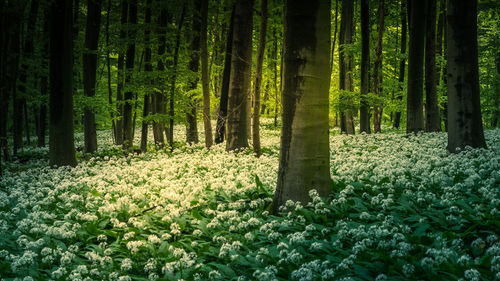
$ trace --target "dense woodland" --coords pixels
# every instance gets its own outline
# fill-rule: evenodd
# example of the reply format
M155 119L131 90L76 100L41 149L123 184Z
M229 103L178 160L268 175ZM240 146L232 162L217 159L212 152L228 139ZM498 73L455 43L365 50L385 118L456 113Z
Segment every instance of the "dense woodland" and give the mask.
M0 232L10 237L0 241L0 277L15 280L419 280L500 280L500 173L500 113L500 2L493 0L331 0L223 0L0 0L0 175Z

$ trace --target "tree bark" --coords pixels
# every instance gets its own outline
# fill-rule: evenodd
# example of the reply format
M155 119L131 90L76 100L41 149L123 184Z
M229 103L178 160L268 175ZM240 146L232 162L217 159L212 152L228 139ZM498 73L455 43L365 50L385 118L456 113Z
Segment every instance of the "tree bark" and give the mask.
M235 9L231 66L229 97L228 109L226 150L230 151L241 148L248 147L248 113L247 109L248 95L250 94L252 53L252 45L253 13L247 12L253 10L253 0L240 0L235 5Z
M83 55L83 73L84 95L88 97L87 102L92 100L95 95L95 90L97 66L98 57L97 52L100 28L101 8L102 0L87 0L87 15L85 41L85 49ZM84 110L83 124L84 126L84 153L94 153L97 149L97 140L95 114L91 105L85 103Z
M61 0L57 0L52 3L51 14L50 43L50 121L49 147L50 165L61 166L76 166L73 125L73 49L72 30L72 1Z
M259 129L260 125L260 95L262 80L262 70L263 60L266 42L267 26L267 19L268 15L267 8L267 0L261 0L261 19L260 24L259 45L257 51L256 69L254 87L254 106L253 117L252 130L253 138L252 136L254 153L260 158L261 152L260 133Z
M203 117L205 137L205 146L209 149L213 144L213 139L211 122L210 113L210 99L209 84L208 61L207 38L207 29L208 7L208 0L201 0L201 44L200 48L201 54L201 71L202 81L203 103Z
M448 143L447 150L453 153L465 149L466 145L475 148L486 148L481 115L479 83L477 33L477 1L470 1L448 0L447 5L448 70L447 74L448 98Z
M230 79L231 68L232 48L233 41L234 19L234 7L233 7L231 15L226 44L226 49L225 54L223 75L222 80L220 101L219 108L219 113L217 119L216 129L215 136L215 143L218 144L223 142L225 137L226 131L226 122L228 106L229 85Z
M145 23L144 40L144 63L145 61L144 70L148 78L147 83L151 86L152 82L149 78L153 69L151 62L151 58L152 54L151 52L150 37L151 29L150 31L151 17L151 10L152 0L147 0L146 3L145 18L144 25ZM146 153L147 149L148 123L147 118L151 112L150 107L150 93L146 92L144 95L143 112L142 116L143 118L142 122L141 135L141 151Z
M281 136L280 158L277 185L273 203L273 213L278 214L280 206L284 205L288 200L297 201L305 204L311 200L309 193L312 189L316 189L320 196L325 197L330 193L329 116L329 105L328 101L330 77L329 68L330 44L330 1L314 0L310 1L288 0L285 4L284 60L283 103L283 124Z
M112 0L108 0L106 15L105 35L106 47L106 57L107 75L108 97L108 103L111 108L113 105L113 96L111 84L111 66L110 53L109 34L110 18L111 8L111 4ZM117 138L115 117L113 110L109 110L112 124L112 130L113 136L115 143Z
M369 29L369 5L368 0L361 0L361 37L362 41L361 58L361 84L360 107L360 132L371 133L370 126L369 105L366 97L369 91L369 60L370 56L369 41L370 34Z
M426 124L425 128L426 132L441 132L441 121L439 115L436 73L436 33L436 0L429 0L428 9L428 13L426 26L425 55L425 78L426 100L425 106L426 120Z
M122 91L124 86L124 73L125 55L121 49L120 49L118 57L117 68L118 68L117 75L117 93L116 100L117 108L116 131L116 138L115 140L117 145L123 145L123 110L124 104L123 95ZM128 0L122 0L121 5L121 24L119 37L120 39L121 46L125 45L127 34L125 28L128 18Z
M352 54L345 54L344 47L345 44L351 44L354 31L353 22L353 18L354 8L352 0L342 0L341 24L339 38L339 90L343 91L353 91L352 74L353 62L353 58ZM352 109L344 109L341 113L341 132L348 134L355 134Z
M498 126L500 117L500 81L497 80L497 82L495 86L494 109L491 125L494 128ZM500 79L500 52L498 52L496 65L497 69L497 77L499 77Z
M337 36L338 18L338 4L339 0L336 0L335 3L336 3L335 8L334 31L332 45L331 49L330 68L330 72L332 75L333 71L334 53L335 49L335 45Z
M407 112L407 124L406 133L416 133L424 130L423 107L423 72L424 50L426 17L428 0L424 0L420 1L416 0L410 0L410 28L409 51L408 74Z
M132 121L132 105L134 94L130 88L124 93L123 120L123 148L126 152L131 149L133 145L133 126L135 125ZM125 85L131 82L132 73L134 69L135 53L135 32L134 28L131 28L128 33L128 45L126 53L126 62ZM131 25L137 25L137 0L131 0L129 3L129 8L128 23Z
M407 25L406 8L407 10L406 3L408 3L404 0L401 3L401 9L400 13L401 21L401 35L400 50L401 58L399 64L399 85L401 92L396 98L402 102L403 96L402 92L404 88L405 72L406 59L405 59L407 40ZM401 116L401 111L397 111L395 114L393 124L393 128L399 129Z
M378 31L377 44L375 53L375 57L373 69L372 92L377 96L381 96L381 87L379 84L381 78L379 78L379 72L382 73L382 43L384 27L384 0L379 0L378 14L379 16ZM379 104L374 104L373 109L373 113L374 133L381 133L381 109L379 108Z

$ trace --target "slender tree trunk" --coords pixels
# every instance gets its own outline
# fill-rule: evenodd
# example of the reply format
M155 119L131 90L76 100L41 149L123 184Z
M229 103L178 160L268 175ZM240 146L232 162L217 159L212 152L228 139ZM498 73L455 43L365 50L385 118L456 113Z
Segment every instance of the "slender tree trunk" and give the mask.
M72 30L72 1L60 0L55 0L52 5L51 12L50 45L50 120L49 148L50 165L63 166L76 166L73 125L73 49Z
M203 117L205 136L205 146L209 149L213 144L213 139L211 123L210 112L210 99L209 84L208 61L207 38L207 28L208 6L208 0L201 0L201 44L200 48L201 54L201 72L202 80L203 102Z
M305 204L311 200L310 193L311 189L315 189L320 196L326 197L330 193L329 138L329 105L328 98L330 77L329 68L330 44L330 1L314 0L309 1L287 0L285 6L284 62L283 105L283 124L281 136L280 157L277 186L273 204L273 213L278 214L280 206L284 205L288 200L297 201Z
M366 97L368 93L369 89L369 60L370 56L369 41L370 34L369 29L369 7L368 0L361 0L361 37L362 41L361 58L361 96L360 105L360 132L371 133L370 126L369 105Z
M353 91L352 79L353 57L349 54L345 55L344 46L346 44L351 44L354 31L353 22L353 18L354 8L352 0L342 0L342 5L341 22L339 38L339 90L344 91ZM342 123L341 128L342 132L349 134L355 134L354 127L352 109L348 108L343 110L341 114Z
M376 47L374 64L373 68L372 91L375 95L380 96L382 93L380 83L379 72L381 73L380 76L382 75L382 43L384 27L384 0L379 0L378 15L379 15L378 32L377 46ZM379 108L379 104L374 104L373 113L374 133L381 133L381 109Z
M448 0L447 11L448 65L447 81L448 85L448 143L447 150L453 153L466 148L467 145L476 148L486 148L481 115L479 83L478 58L477 31L477 1Z
M424 50L426 17L428 0L410 0L410 37L409 46L408 79L407 110L407 124L406 133L416 133L424 130L423 105L423 72Z
M261 20L260 24L259 45L257 51L256 69L254 87L254 108L252 130L253 138L252 136L254 152L258 158L261 154L260 134L259 130L260 122L260 93L262 81L262 69L265 47L266 43L267 23L268 12L267 11L267 0L261 0Z
M127 151L131 149L133 145L133 129L134 125L132 121L132 105L134 94L130 88L124 95L123 118L123 149ZM132 73L134 69L135 53L135 32L134 28L131 28L128 33L128 45L126 55L126 64L125 83L127 84L131 82ZM129 3L129 18L128 23L131 25L137 25L137 0L131 0Z
M282 90L282 80L281 73L283 73L282 67L280 70L281 71L280 76L280 86L278 91L278 70L277 66L278 52L278 42L277 31L276 33L277 28L276 28L274 29L273 30L274 39L273 53L273 57L274 65L273 63L274 81L274 92L275 96L274 117L274 127L276 130L277 126L277 118L278 114L279 96ZM283 59L281 55L281 57L281 68L283 65L282 66Z
M436 49L435 45L436 37L436 0L429 0L428 9L428 14L426 26L425 55L425 79L426 101L425 106L426 120L426 124L425 128L426 132L441 132L441 121L439 115L436 73Z
M333 70L334 54L336 40L337 36L338 18L338 4L339 0L336 0L335 3L336 3L335 8L334 28L334 30L333 39L331 49L330 68L330 73L333 74Z
M144 40L144 46L145 44L144 53L144 60L145 64L144 69L146 73L147 77L151 77L151 73L153 69L151 62L151 55L152 57L150 42L150 38L151 10L152 0L147 0L146 3L145 18L144 25L145 23ZM148 121L146 120L150 112L150 94L145 92L144 97L143 112L142 116L143 118L142 122L141 135L141 151L146 153L147 149ZM150 87L153 81L148 80L149 85Z
M123 95L122 91L124 86L124 74L125 54L121 49L118 56L117 69L118 67L117 76L117 93L116 100L117 108L116 131L116 145L123 145L123 114L124 104ZM127 25L128 11L128 0L122 0L121 5L121 20L120 35L119 35L121 46L125 46L126 42L127 35L125 27Z
M87 15L85 41L85 49L83 55L83 73L84 95L88 97L87 101L93 100L95 93L96 76L98 57L97 52L100 28L101 8L101 0L87 0ZM85 104L83 121L84 129L84 153L94 153L97 149L97 140L95 114L90 104Z
M438 21L437 27L436 50L436 56L441 59L436 65L436 83L438 86L441 82L441 79L443 79L443 83L446 79L446 55L443 51L443 45L446 49L446 35L445 37L446 29L446 0L440 0L440 5ZM445 126L445 131L447 131L447 105L446 101L442 101L440 105L443 109L440 113L441 118L444 122ZM444 97L447 95L446 91L442 93ZM444 63L440 62L444 60ZM442 70L443 74L440 74Z
M248 113L247 109L248 95L250 94L252 54L252 45L253 13L247 12L253 10L253 0L240 0L235 5L235 9L232 54L228 110L226 151L229 151L241 148L248 147Z
M106 47L106 55L107 75L108 97L108 104L112 109L113 103L113 96L111 84L111 64L110 53L109 34L110 18L111 8L111 4L112 0L108 0L106 15L105 35ZM113 110L109 110L112 124L112 129L113 137L116 144L117 137L116 126L114 114Z
M405 71L406 59L405 59L407 40L407 24L406 9L407 11L406 3L408 3L404 0L401 3L401 9L400 13L401 21L401 33L400 52L401 56L399 64L399 83L401 92L396 98L402 102L403 96L403 92L402 94L405 77ZM393 127L399 130L401 116L401 112L397 111L394 116Z
M158 88L153 95L152 108L152 112L156 119L153 122L153 131L154 141L157 148L164 148L164 137L163 133L165 129L163 120L165 112L164 109L164 94L163 87ZM164 6L160 12L158 20L158 29L157 29L159 45L158 46L158 56L157 69L160 74L157 79L156 84L163 85L164 81L163 76L164 76L165 66L163 58L166 48L166 39L167 25L169 21L169 15L167 10Z
M221 93L219 108L219 113L217 119L216 129L215 136L215 143L218 144L223 142L225 137L226 129L226 122L228 106L228 101L229 87L231 68L232 48L234 20L234 7L232 10L228 32L226 44L226 50L225 54L223 76L222 78Z

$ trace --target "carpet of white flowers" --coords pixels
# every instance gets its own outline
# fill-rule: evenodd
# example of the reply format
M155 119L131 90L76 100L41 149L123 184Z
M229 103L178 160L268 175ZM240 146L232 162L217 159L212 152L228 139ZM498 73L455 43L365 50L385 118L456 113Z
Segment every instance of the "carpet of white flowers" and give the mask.
M489 150L468 149L454 156L446 153L446 134L426 134L410 137L396 133L331 137L332 196L327 201L311 191L312 203L307 206L288 203L289 211L276 218L269 213L277 175L279 147L279 131L272 129L271 121L265 121L263 133L263 156L257 160L249 149L236 154L225 152L222 144L207 150L202 145L188 146L179 143L174 152L151 150L146 154L124 156L105 131L99 134L100 151L92 156L80 154L77 168L49 168L46 149L25 149L19 161L9 164L0 185L0 280L11 280L308 280L500 280L500 130L485 131ZM183 140L183 128L175 132L178 140ZM81 136L77 134L77 144L81 146Z

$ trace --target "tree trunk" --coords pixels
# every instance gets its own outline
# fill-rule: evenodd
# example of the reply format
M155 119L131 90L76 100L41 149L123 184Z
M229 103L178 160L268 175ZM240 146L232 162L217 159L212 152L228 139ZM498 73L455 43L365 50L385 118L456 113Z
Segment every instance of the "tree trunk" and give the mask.
M122 50L120 49L118 57L117 68L118 68L117 75L117 93L116 100L117 108L116 131L116 145L123 145L123 112L124 106L123 95L122 91L124 86L124 70L125 56ZM125 27L127 23L128 13L128 0L122 0L121 5L121 20L120 35L119 35L121 46L125 44L127 36L126 32Z
M500 117L500 83L497 78L497 83L496 83L495 87L494 108L493 116L492 120L491 125L494 128L498 126ZM496 64L497 70L497 75L500 79L500 52L498 52L497 60Z
M353 59L351 54L346 55L344 51L344 44L351 44L354 31L353 22L353 15L354 11L353 2L349 0L342 0L342 7L339 40L339 90L344 91L353 91L352 77ZM342 132L349 134L355 134L353 118L352 113L352 109L348 108L341 111L341 122L344 126L341 126Z
M334 28L334 30L333 39L331 49L330 68L330 72L332 75L333 71L334 53L336 40L337 36L338 18L338 4L339 0L336 0L335 3L336 3L335 8Z
M267 24L267 19L268 15L267 8L267 0L261 0L261 20L260 24L259 45L257 51L256 69L254 87L254 106L252 130L253 138L252 136L254 152L258 158L261 154L260 134L259 130L260 122L260 93L262 81L262 70L263 60L266 42Z
M247 98L250 93L252 54L252 47L253 13L248 13L253 10L253 0L240 0L235 5L235 9L232 53L228 109L226 150L229 151L241 148L248 147L248 123Z
M50 165L63 166L76 166L73 125L73 46L72 33L72 1L61 0L57 0L52 3L51 14L50 43L50 120L49 148Z
M283 103L283 125L281 135L280 157L277 186L273 204L273 213L278 214L280 206L284 205L288 200L297 201L305 204L311 200L309 193L314 188L320 196L325 197L330 193L329 114L329 101L328 103L330 77L329 68L330 42L330 1L315 0L311 1L287 0L285 6L284 62Z
M441 122L439 114L437 91L436 68L436 49L435 45L436 39L436 0L429 0L428 9L428 13L426 25L425 56L425 79L426 101L425 106L426 120L426 124L425 128L426 132L441 132Z
M111 108L113 105L112 91L111 82L111 66L110 53L109 34L110 18L111 8L111 4L112 0L108 0L108 2L106 14L106 24L105 29L106 37L105 35L106 45L106 55L107 75L108 97L108 103ZM112 110L109 110L112 124L112 129L113 137L116 144L117 135L116 130L116 124L114 114Z
M201 54L201 72L202 80L203 102L203 117L205 136L205 146L209 149L213 144L213 139L211 123L210 112L210 99L209 84L208 61L207 38L207 28L208 6L208 0L201 0L201 44L200 48Z
M370 56L369 41L370 34L369 29L369 7L368 0L361 0L361 37L362 41L361 58L361 85L360 108L360 132L371 133L370 126L369 105L366 96L369 91L369 60Z
M407 109L407 124L406 133L416 133L424 130L423 107L423 71L424 51L426 15L428 0L410 0L410 38L409 45L408 78Z
M378 32L377 44L375 53L375 57L373 69L372 91L375 95L379 96L382 94L379 83L380 82L379 73L380 71L380 77L382 74L382 43L384 27L384 0L379 0L378 15L379 15ZM381 109L379 108L379 104L374 104L373 109L373 113L374 133L381 133Z
M400 52L401 56L399 64L399 85L401 92L396 98L402 102L403 96L402 92L404 88L405 72L406 59L405 59L407 40L407 30L406 3L408 3L404 0L401 3L401 9L400 13L401 21L401 38L400 47L401 45ZM395 114L393 124L393 128L399 129L401 116L401 112L397 111Z
M85 41L85 49L83 53L83 73L84 95L88 97L87 102L93 100L95 93L96 76L98 56L97 52L100 28L101 8L101 0L87 0L87 15ZM84 128L84 153L94 153L97 149L97 140L95 114L91 105L85 102L83 122Z
M124 95L123 118L123 148L126 152L131 149L133 145L133 126L135 125L132 121L132 105L134 94L130 88ZM131 82L132 73L134 69L135 51L135 32L134 28L131 28L128 33L128 45L126 53L126 62L125 85ZM137 25L137 0L131 0L129 3L129 8L128 23L132 25Z
M226 122L228 106L228 102L229 86L231 69L232 47L233 36L234 22L234 7L233 7L230 20L226 45L226 50L225 54L223 75L222 80L220 101L219 108L219 113L217 119L216 129L215 136L215 143L218 144L223 142L225 137L226 129Z
M151 62L151 55L152 57L150 42L150 38L151 10L152 0L147 0L146 3L145 18L144 25L145 23L144 40L144 61L145 63L144 70L146 73L147 77L151 77L151 73L153 69ZM141 151L146 153L147 149L148 123L147 118L151 111L150 108L150 94L145 92L144 97L143 112L142 116L143 118L142 122L141 135ZM152 81L148 80L149 85L151 87Z
M455 152L465 149L466 146L486 148L481 115L478 66L477 25L477 1L470 1L448 0L447 10L448 66L447 78L448 86L448 151Z

